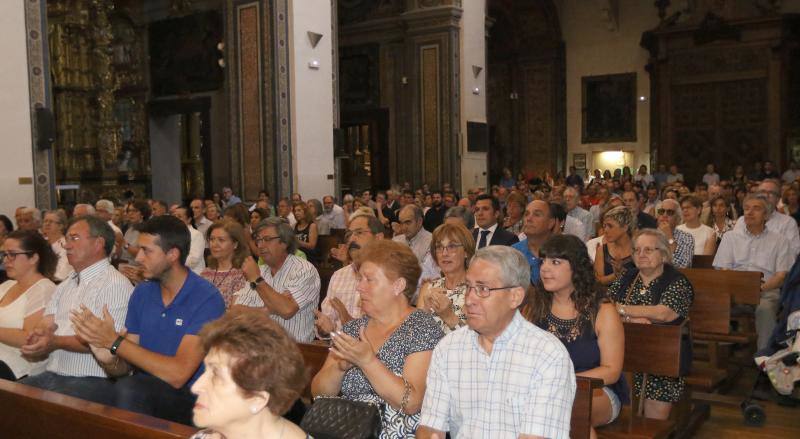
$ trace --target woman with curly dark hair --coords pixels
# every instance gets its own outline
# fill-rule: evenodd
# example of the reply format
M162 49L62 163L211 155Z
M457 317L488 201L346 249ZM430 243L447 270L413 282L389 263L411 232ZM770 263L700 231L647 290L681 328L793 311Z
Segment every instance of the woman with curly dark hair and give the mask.
M607 424L614 421L619 414L621 406L629 402L627 385L622 374L624 351L624 332L621 320L612 303L606 301L600 293L591 261L584 243L577 237L570 235L555 235L547 240L540 249L541 265L539 282L530 291L531 296L525 311L526 318L556 336L565 346L569 352L577 375L602 379L605 385L602 389L596 389L593 396L591 420L593 427ZM593 428L592 437L596 436Z

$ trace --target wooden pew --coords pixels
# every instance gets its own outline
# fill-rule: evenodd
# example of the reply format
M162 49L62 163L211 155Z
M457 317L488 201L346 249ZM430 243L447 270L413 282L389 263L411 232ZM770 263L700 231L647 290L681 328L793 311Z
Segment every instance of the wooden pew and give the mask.
M313 343L297 343L303 356L306 368L309 374L309 381L308 385L304 391L302 396L310 402L311 398L310 386L310 382L323 366L329 352L327 343L323 342L315 342Z
M570 434L570 439L587 439L590 437L592 404L592 398L594 390L603 387L603 382L599 379L576 376L576 393L571 413Z
M0 380L0 438L48 439L99 438L132 439L171 439L188 438L196 432L195 428L111 407L9 381Z
M675 377L680 376L681 339L686 323L679 325L642 324L624 323L625 337L625 355L623 370L629 373L642 373L646 375L657 375ZM631 397L632 402L631 406L623 407L619 417L613 424L597 428L598 436L602 438L666 438L676 429L677 423L672 420L656 420L643 417L643 400L637 405ZM632 395L634 383L630 382Z
M709 269L713 268L713 260L715 255L694 255L692 261L692 268L702 268Z

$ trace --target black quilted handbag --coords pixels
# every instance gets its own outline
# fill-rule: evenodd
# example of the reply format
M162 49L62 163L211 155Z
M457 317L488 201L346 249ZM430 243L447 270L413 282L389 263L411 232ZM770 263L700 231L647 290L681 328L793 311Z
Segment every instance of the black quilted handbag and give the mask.
M315 439L378 439L381 429L381 411L378 404L367 402L353 401L338 397L318 396L314 401L310 408L301 421L300 427Z

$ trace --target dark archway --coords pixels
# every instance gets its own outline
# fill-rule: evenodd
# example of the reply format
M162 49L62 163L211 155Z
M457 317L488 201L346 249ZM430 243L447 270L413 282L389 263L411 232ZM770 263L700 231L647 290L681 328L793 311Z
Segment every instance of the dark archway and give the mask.
M551 0L524 2L508 0L488 0L488 15L494 22L489 32L488 49L487 116L490 132L489 173L491 182L498 181L503 168L507 167L515 173L526 171L552 172L563 169L566 152L565 69L564 46L557 9Z

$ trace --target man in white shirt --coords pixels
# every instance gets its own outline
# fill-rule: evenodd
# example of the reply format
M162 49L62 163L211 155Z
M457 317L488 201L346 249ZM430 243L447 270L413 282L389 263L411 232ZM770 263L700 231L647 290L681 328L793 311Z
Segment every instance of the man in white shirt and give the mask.
M199 275L206 266L204 256L204 251L206 247L206 241L202 233L201 233L191 225L188 209L182 206L175 209L174 216L183 222L187 227L190 233L191 240L188 254L185 263L186 267Z
M205 237L208 229L212 223L205 215L205 207L204 203L202 199L196 198L191 201L190 205L192 217L196 230L201 233L202 236Z
M335 203L333 196L327 195L323 197L323 208L322 217L331 224L331 229L346 229L346 223L345 214L343 208Z
M800 233L796 222L792 217L777 211L773 211L768 217L766 224L767 229L777 233L784 239L788 241L792 259L800 253ZM780 185L774 180L768 179L761 182L758 187L757 193L765 195L772 206L776 206L780 196ZM744 217L740 217L737 221L734 230L744 231L745 227Z
M571 187L567 187L563 193L564 206L568 216L577 219L583 225L584 231L581 236L585 237L584 241L590 238L594 235L593 216L590 212L583 208L579 204L580 196L577 190Z
M286 220L293 229L297 222L297 221L292 211L292 205L289 199L284 197L279 200L278 205L278 216Z
M667 183L683 182L684 178L683 174L679 173L677 165L672 164L669 168L669 173L666 178Z
M792 160L789 164L789 168L783 173L781 178L784 183L790 184L797 180L798 177L800 177L800 171L797 167L797 163Z
M430 245L432 237L431 233L423 228L423 215L422 210L417 206L412 204L404 206L400 211L398 215L399 223L394 223L393 226L395 232L394 241L408 245L417 258L420 263L424 260L426 255L430 250Z
M706 172L703 176L701 180L709 186L719 184L720 180L720 176L715 171L715 164L708 164L706 167Z
M114 232L115 236L115 245L112 251L112 258L118 257L124 243L124 236L120 228L113 223L112 219L115 209L115 207L112 201L105 199L100 199L95 204L96 215L107 222Z

